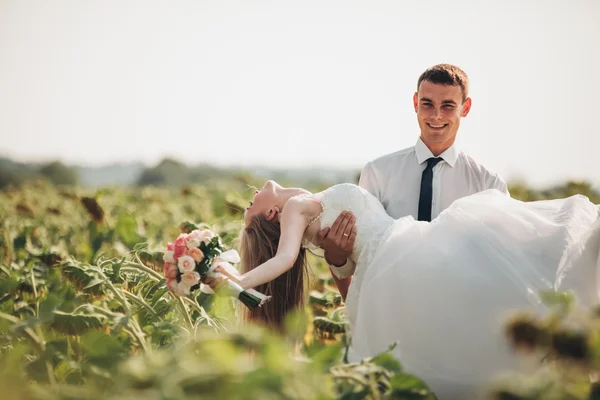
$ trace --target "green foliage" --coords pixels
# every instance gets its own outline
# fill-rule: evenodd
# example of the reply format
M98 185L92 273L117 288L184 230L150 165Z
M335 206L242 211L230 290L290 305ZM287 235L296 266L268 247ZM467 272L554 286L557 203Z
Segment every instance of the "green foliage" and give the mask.
M47 179L53 183L59 185L74 185L78 183L79 178L77 172L72 168L68 167L59 161L55 161L47 164L42 165L39 170L40 174Z
M401 363L388 352L352 365L344 361L348 344L345 308L324 262L311 256L314 273L305 312L288 316L284 336L253 327L237 328L234 302L198 292L185 299L174 297L166 288L162 270L162 255L168 240L183 232L198 228L200 220L220 235L226 248L233 247L240 227L240 209L252 196L246 185L258 184L248 173L227 182L212 181L203 187L186 183L181 190L151 187L91 190L73 187L59 189L41 181L20 182L21 189L9 188L0 193L0 387L8 399L99 399L152 398L319 399L432 399L426 384L403 370ZM542 296L553 311L546 319L517 313L507 324L506 333L518 350L545 354L547 362L534 376L517 376L495 383L492 394L499 398L529 399L590 398L599 390L587 377L597 375L600 362L600 313L579 315L569 294L546 293ZM598 195L586 184L570 183L552 192L522 191L533 197L584 191L590 196ZM187 166L165 159L156 169L169 183L171 174L181 174Z

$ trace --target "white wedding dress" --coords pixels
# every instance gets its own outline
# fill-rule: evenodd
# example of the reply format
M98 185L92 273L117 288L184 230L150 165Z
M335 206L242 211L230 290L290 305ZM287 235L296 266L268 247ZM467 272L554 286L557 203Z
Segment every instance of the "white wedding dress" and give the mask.
M511 312L517 310L546 311L537 296L540 290L553 288L574 290L580 303L587 305L598 303L598 257L600 238L599 208L582 195L565 199L522 203L493 189L458 200L430 223L407 217L395 220L388 216L380 202L368 192L356 185L340 184L314 195L322 204L321 228L331 226L341 211L350 209L356 217L357 235L352 257L356 264L356 271L342 271L342 275L354 275L346 301L352 341L352 356L355 360L375 355L397 341L394 353L408 371L425 380L440 399L473 399L491 378L503 370L518 367L518 361L503 335L503 325Z

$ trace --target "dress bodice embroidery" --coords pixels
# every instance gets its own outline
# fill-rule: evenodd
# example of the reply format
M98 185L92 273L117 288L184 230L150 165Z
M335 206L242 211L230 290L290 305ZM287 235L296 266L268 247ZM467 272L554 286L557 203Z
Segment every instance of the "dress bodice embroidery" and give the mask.
M356 218L357 233L353 250L350 257L356 264L360 260L362 264L369 259L377 246L372 245L377 243L385 231L393 223L393 218L388 215L379 200L364 189L356 185L346 183L333 186L310 197L319 200L322 206L322 213L312 221L320 220L320 229L331 227L341 212L350 210ZM314 252L316 246L305 239L302 246ZM366 250L368 254L364 254Z

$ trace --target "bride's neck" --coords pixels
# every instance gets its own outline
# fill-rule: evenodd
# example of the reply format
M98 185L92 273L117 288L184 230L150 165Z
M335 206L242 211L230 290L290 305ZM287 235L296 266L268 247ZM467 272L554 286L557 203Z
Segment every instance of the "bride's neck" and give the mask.
M279 190L279 202L278 206L281 210L282 209L289 199L297 195L304 194L312 194L311 192L305 189L299 188L284 188Z

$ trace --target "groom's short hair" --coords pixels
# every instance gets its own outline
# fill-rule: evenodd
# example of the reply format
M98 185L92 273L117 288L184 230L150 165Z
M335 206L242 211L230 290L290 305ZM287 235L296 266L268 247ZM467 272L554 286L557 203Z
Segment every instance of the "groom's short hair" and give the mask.
M421 75L418 80L417 91L423 81L427 81L435 84L439 84L455 86L460 86L463 96L463 101L467 99L468 95L468 85L469 87L468 77L464 71L458 67L450 64L439 64L429 68L424 72Z

